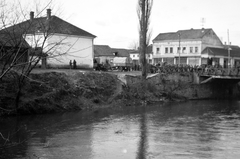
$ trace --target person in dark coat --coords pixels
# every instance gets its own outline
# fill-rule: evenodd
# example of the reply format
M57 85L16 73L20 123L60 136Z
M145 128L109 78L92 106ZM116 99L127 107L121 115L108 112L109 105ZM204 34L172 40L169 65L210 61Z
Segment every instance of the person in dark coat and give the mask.
M73 65L73 69L76 69L77 68L75 59L74 58Z

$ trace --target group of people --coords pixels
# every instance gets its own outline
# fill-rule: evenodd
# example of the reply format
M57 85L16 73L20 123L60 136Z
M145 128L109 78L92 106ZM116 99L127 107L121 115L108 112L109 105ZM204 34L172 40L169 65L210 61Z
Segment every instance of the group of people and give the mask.
M70 69L76 69L77 67L75 59L74 59L72 63L72 60L70 60L69 65L70 65Z
M240 75L240 67L232 68L230 69L230 73L227 68L224 68L220 65L208 65L204 64L199 66L200 65L193 65L195 66L189 65L185 65L179 64L181 65L175 64L167 64L161 65L157 64L154 68L154 73L158 72L165 73L170 73L181 72L179 73L188 72L195 72L199 74L212 75L230 75L228 74L235 75Z

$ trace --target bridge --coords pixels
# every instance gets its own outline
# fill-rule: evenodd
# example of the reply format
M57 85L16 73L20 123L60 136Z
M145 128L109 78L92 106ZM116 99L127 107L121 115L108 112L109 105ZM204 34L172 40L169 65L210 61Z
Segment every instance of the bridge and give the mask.
M204 67L191 66L165 65L167 66L156 67L152 66L156 69L154 70L149 70L152 72L147 77L148 82L156 85L156 88L164 92L173 92L177 95L186 97L188 99L197 99L216 98L220 99L232 98L236 98L240 97L240 85L237 83L240 82L240 69L236 68L226 69L219 67L220 68L210 66L203 68ZM122 76L118 75L118 79L124 83L130 85L141 79L140 75L124 74Z
M215 82L232 83L238 83L240 80L240 69L238 68L219 68L213 68L209 69L207 68L198 72L198 75L200 79L199 84L204 84L210 82L217 81Z
M226 83L224 82L236 83L240 81L240 67L232 68L223 68L219 66L218 67L210 66L203 66L177 65L164 65L166 66L156 67L156 72L168 74L175 73L192 73L196 76L193 78L196 78L195 81L196 84L203 84L215 81L222 82Z

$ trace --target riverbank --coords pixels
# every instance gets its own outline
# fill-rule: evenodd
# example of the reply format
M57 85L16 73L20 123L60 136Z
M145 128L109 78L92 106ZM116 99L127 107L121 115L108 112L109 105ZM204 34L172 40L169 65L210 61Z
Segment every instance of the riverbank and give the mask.
M28 114L37 114L59 112L82 110L96 110L101 108L112 107L110 108L128 106L145 105L148 103L159 101L163 101L162 95L157 92L149 85L137 82L128 87L126 86L118 79L116 74L90 71L67 71L34 71L26 81L21 91L21 97L16 110L15 100L17 89L16 80L10 76L4 78L1 84L2 92L0 98L0 114L3 115Z

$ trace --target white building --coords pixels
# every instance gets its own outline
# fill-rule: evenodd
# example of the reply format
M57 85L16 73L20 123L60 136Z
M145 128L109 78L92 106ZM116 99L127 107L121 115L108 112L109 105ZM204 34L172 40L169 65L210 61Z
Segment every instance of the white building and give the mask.
M38 47L42 48L43 52L48 56L42 60L42 65L45 65L49 67L69 67L69 62L75 60L78 68L93 68L94 50L93 52L94 46L93 48L94 39L96 36L69 23L56 16L51 15L51 10L47 9L47 17L42 17L34 18L34 12L30 12L30 19L18 24L13 27L24 30L20 32L22 32L23 36L30 46L34 48Z
M130 55L131 60L132 58L133 64L134 65L140 65L140 55L139 50L131 50L129 51ZM153 64L153 56L152 49L152 45L149 45L147 48L146 57L147 63L152 64Z
M224 46L221 41L212 29L206 29L201 29L180 30L176 32L166 33L160 33L153 41L153 56L154 62L155 64L161 62L166 62L170 64L183 64L196 65L207 64L207 61L208 57L203 57L202 52L206 47L223 48L224 48Z

